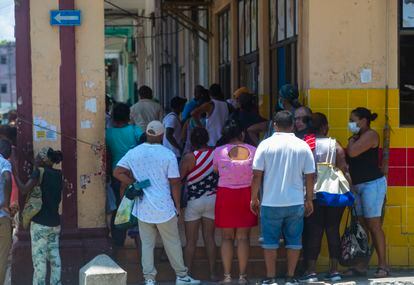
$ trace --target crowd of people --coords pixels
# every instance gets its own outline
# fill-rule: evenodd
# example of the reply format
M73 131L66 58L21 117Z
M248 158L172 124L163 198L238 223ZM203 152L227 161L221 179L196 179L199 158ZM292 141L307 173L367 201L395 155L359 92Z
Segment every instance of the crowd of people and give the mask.
M238 261L238 284L248 284L247 272L249 259L251 229L260 224L260 241L263 248L267 274L261 284L276 284L278 248L283 245L287 250L287 268L285 285L294 285L300 282L314 282L321 279L315 268L320 253L323 234L327 235L330 263L329 269L324 279L337 282L344 277L367 275L368 261L364 260L344 272L339 273L338 264L341 256L339 227L346 207L319 203L316 193L317 176L319 164L329 162L343 173L355 196L355 212L369 234L378 256L378 268L374 277L385 277L389 275L385 249L385 236L382 229L381 218L386 192L386 180L379 167L379 134L369 126L378 116L362 106L351 112L348 127L352 134L345 149L329 133L329 124L326 116L300 105L296 86L288 85L281 87L273 118L269 121L260 116L256 97L245 87L241 87L226 101L218 84L212 84L209 89L196 85L193 99L189 102L183 97L172 97L167 112L155 101L150 87L144 86L138 89L139 101L131 107L123 103L114 103L107 97L106 120L107 169L106 202L107 222L114 245L123 246L128 233L141 250L141 260L145 284L151 285L156 283L157 272L154 261L154 251L157 234L161 236L166 255L177 276L176 284L200 284L192 275L193 264L200 228L208 259L211 280L230 285L233 281L232 268L235 250ZM61 265L59 251L60 219L58 209L61 201L62 173L53 167L62 161L62 153L49 148L42 149L36 156L33 173L26 183L21 182L15 170L11 140L5 135L0 142L0 284L4 278L4 270L11 242L10 233L10 198L13 184L23 195L40 186L42 195L42 208L31 220L31 237L35 284L45 284L47 259L51 268L51 284L60 284ZM147 185L127 196L136 201L132 213L138 220L138 226L127 230L114 226L116 212L128 186L144 181ZM218 276L216 265L217 257L215 235L216 228L221 230L221 257L224 276ZM181 215L185 223L186 246L183 252L178 226ZM303 249L305 273L297 279L297 266Z
M190 278L200 226L208 259L211 279L226 284L232 283L232 268L235 244L238 261L238 284L248 284L247 269L249 258L251 228L260 224L260 239L264 252L267 275L261 284L275 284L277 253L282 238L287 251L287 263L286 284L319 281L316 267L324 231L327 235L330 261L330 268L324 279L338 281L344 277L366 275L368 263L364 261L341 274L337 269L341 254L339 229L345 207L319 204L315 194L315 186L318 163L329 161L344 174L354 193L356 213L370 235L378 255L378 268L374 276L383 278L389 274L385 253L385 238L381 226L381 214L386 192L386 181L379 167L379 136L369 125L378 116L362 106L351 112L348 127L353 134L345 150L334 138L329 137L329 124L326 116L300 105L296 86L286 85L281 88L273 119L269 121L259 115L256 97L245 87L236 90L231 99L226 101L218 84L213 84L208 90L201 86L195 88L194 99L188 102L184 98L176 97L170 101L170 112L164 116L161 106L151 99L152 90L145 86L139 89L140 101L131 108L131 121L134 131L124 118L124 124L117 125L117 109L124 104L116 104L113 108L113 128L124 128L130 139L120 139L116 142L107 141L113 168L112 185L116 182L116 207L126 186L134 182L149 179L152 185L143 189L144 196L136 199L133 213L140 221L135 233L142 250L142 265L146 284L154 284L156 279L153 254L156 232L160 233L167 256L177 275L177 284L198 284L200 281ZM217 277L215 229L221 229L221 257L224 275ZM185 224L186 246L182 253L177 221L182 213ZM305 274L296 280L296 268L303 248ZM107 133L115 132L109 128Z

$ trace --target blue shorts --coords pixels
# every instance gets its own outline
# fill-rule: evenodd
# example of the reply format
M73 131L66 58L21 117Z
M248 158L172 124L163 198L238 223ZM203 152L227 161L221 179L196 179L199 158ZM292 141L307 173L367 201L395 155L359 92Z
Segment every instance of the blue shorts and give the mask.
M381 217L383 204L384 202L387 190L387 182L385 177L381 177L381 178L371 181L355 185L354 184L355 200L355 207L357 215L366 218L372 218Z
M261 237L262 247L265 249L278 249L280 245L279 243L282 233L285 240L285 247L289 249L299 250L302 249L302 237L304 222L304 205L295 205L297 206L279 207L271 207L261 206Z

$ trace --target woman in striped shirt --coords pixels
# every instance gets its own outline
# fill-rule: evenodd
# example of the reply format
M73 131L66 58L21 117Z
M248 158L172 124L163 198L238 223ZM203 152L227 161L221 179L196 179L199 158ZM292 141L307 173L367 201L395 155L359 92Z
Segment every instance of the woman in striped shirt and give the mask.
M185 155L180 166L180 170L182 181L186 183L187 193L187 205L184 216L186 236L187 242L185 250L185 259L186 265L191 273L192 265L198 237L200 223L202 226L203 236L210 267L210 277L212 281L216 281L215 263L216 259L215 228L214 222L215 215L216 188L218 180L218 176L214 173L213 164L213 157L214 149L207 146L209 139L208 130L198 127L191 132L191 143L194 151Z

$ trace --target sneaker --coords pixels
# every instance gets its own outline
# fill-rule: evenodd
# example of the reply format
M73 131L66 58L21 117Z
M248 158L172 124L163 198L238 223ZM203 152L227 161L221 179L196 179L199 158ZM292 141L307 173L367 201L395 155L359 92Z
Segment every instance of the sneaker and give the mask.
M245 274L243 274L239 276L238 284L241 285L245 285L249 284L249 282L247 278L247 275Z
M145 285L156 285L156 281L152 279L149 279L145 280Z
M285 285L299 285L299 281L296 279L292 277L289 277L285 279Z
M261 281L262 282L257 284L266 285L277 285L277 282L275 278L267 278L269 279L265 279Z
M224 274L224 278L223 280L218 283L220 284L232 284L232 278L230 274Z
M300 282L303 283L318 282L318 278L316 273L311 273L309 274L308 274L304 276L299 279Z
M187 276L181 277L177 277L176 280L176 285L192 285L199 284L202 282L199 280L194 279L188 275Z
M325 279L326 281L337 282L342 280L342 277L340 273L336 272L334 273L328 273L325 277Z

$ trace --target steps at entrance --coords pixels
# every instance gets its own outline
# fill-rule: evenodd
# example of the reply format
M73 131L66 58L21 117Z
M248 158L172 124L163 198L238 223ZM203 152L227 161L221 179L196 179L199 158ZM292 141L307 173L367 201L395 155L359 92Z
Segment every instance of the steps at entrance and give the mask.
M115 260L128 274L128 283L131 284L142 282L142 271L139 252L134 246L126 246L126 247L114 249L114 256ZM263 251L259 246L255 245L251 247L248 269L247 272L249 278L253 279L258 278L263 278L265 275L265 264L263 258ZM193 277L202 280L209 280L209 266L205 252L204 247L197 247L192 273ZM170 266L168 261L161 260L163 249L158 246L155 250L155 262L158 273L157 277L157 281L170 281L175 280L175 274ZM285 272L286 268L286 263L285 261L286 253L284 249L279 251L277 268L279 273ZM219 277L223 276L222 264L220 258L220 249L217 247L217 272ZM237 278L238 274L238 265L236 255L233 264L233 271L232 275Z
M136 248L134 242L131 238L127 238L125 246L120 248L114 248L114 259L123 269L127 271L128 284L138 284L143 280L141 262L139 252ZM264 277L266 272L263 256L263 251L260 246L259 239L260 234L258 226L252 229L250 236L250 255L247 273L249 279L260 279ZM209 266L202 239L202 235L200 230L194 262L193 268L191 273L193 277L202 280L209 280ZM169 264L168 260L161 260L162 254L166 258L162 248L162 242L158 235L154 256L156 269L158 270L157 281L175 281L176 276ZM218 245L217 250L217 256L216 269L219 278L222 278L223 274L222 263L220 258L221 232L218 228L215 233L216 244ZM277 270L280 275L286 273L286 252L283 248L279 250ZM186 242L184 228L184 224L181 219L178 224L182 245L185 246ZM233 269L232 276L237 278L239 274L236 253L236 247L234 253L235 255L232 268Z

